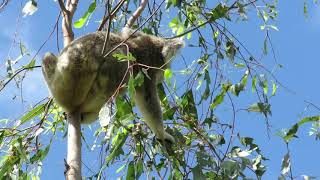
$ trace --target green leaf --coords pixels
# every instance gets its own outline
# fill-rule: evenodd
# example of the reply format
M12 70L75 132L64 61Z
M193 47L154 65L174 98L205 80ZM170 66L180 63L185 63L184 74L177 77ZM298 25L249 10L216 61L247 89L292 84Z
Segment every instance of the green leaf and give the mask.
M211 79L209 73L209 72L206 68L204 72L205 73L204 80L206 80L206 87L204 92L201 97L201 100L207 100L207 99L210 95L210 89Z
M267 95L268 91L268 83L267 79L264 79L263 81L259 83L260 87L264 88L263 89L264 94Z
M267 41L267 37L265 37L264 41L263 52L266 56L268 53L268 48Z
M206 179L202 171L202 168L198 165L196 166L195 167L191 169L193 175L193 179L198 180L204 180Z
M96 1L94 0L90 5L88 9L85 13L78 21L74 22L74 27L77 28L82 28L85 23L94 11L96 8Z
M238 173L240 169L240 166L238 162L230 160L225 160L227 161L222 162L221 166L226 173L230 176L236 176Z
M299 127L300 126L304 124L309 122L313 122L320 121L320 116L310 116L312 117L308 117L304 118L298 122Z
M236 54L236 50L237 51L235 46L233 42L234 41L227 41L226 46L226 54L229 59L232 63L234 62L234 58Z
M210 13L210 17L211 15L210 19L212 22L216 21L218 19L225 17L227 18L227 13L229 9L228 7L224 6L221 4L220 4L214 8Z
M284 137L284 139L287 143L288 142L294 137L298 137L295 135L297 133L299 126L300 125L296 124L295 125L291 127Z
M181 99L182 99L182 102L181 103L183 107L182 106L183 110L189 115L192 116L196 119L198 119L198 115L197 110L195 103L195 102L192 90L189 90L185 93L184 93Z
M29 55L29 53L28 53L26 48L24 44L20 41L19 43L20 53L22 56L27 55Z
M40 149L36 152L37 153L33 155L30 159L30 163L32 164L37 161L42 161L47 155L49 151L50 147L50 145L49 145L43 150L44 149Z
M219 93L221 94L219 94L215 97L213 101L210 105L210 108L213 110L220 104L223 102L226 92L227 91L223 90Z
M275 84L273 81L272 88L272 92L271 96L274 96L276 92L277 88L276 82Z
M250 112L259 112L264 114L265 116L270 115L271 115L271 105L267 103L263 103L259 102L260 103L255 103L250 106L247 110Z
M308 17L308 10L306 0L304 3L303 10L305 17Z
M131 105L133 105L134 107L135 101L135 97L134 99L135 95L135 80L131 75L128 82L128 89L129 95L131 98Z
M163 118L164 120L168 119L173 120L174 115L177 110L177 108L175 107L173 107L169 109L166 109L166 112L165 110L163 114Z
M179 35L183 33L184 31L184 26L182 22L180 21L179 17L176 17L174 18L170 21L169 26L172 30L172 32L176 34L177 35Z
M26 65L22 67L27 69L30 68L31 68L35 66L36 59L33 59ZM32 70L34 69L30 69L28 70Z
M182 0L170 0L172 1L174 6L177 7L181 7Z
M275 30L278 31L280 30L274 25L268 25L269 28L270 26L270 28Z
M123 61L136 61L136 59L129 51L128 55L127 55L120 53L114 53L112 56L116 58L118 59L116 60Z
M134 178L139 179L143 172L143 163L141 159L139 159L136 163L136 177Z
M300 126L304 124L309 122L313 122L320 121L320 116L310 116L312 117L308 117L304 118L297 123L292 126L283 138L286 142L289 142L293 137L297 137L296 134L298 130L299 126Z
M288 153L283 157L281 167L281 173L282 175L286 175L290 170L291 163L290 160L290 154Z
M23 124L33 118L39 115L43 112L44 112L45 108L47 104L45 103L46 104L42 104L37 106L30 111L26 114L20 119L20 123L19 125Z
M257 78L255 75L252 79L252 92L255 92L256 88L256 84Z
M164 72L164 77L167 84L169 84L170 87L171 82L170 81L172 77L173 74L171 70L170 69L166 69Z
M13 166L20 160L20 158L14 155L10 155L6 156L2 156L1 162L4 162L2 163L1 164L0 175L1 179L3 176L4 178L6 173L11 171L13 170Z
M131 106L130 104L126 102L125 98L122 96L117 96L116 99L116 110L117 108L116 114L116 118L118 118L118 119L128 114L131 114L132 110Z
M247 66L245 64L241 63L234 63L234 66L238 68L245 68Z
M144 77L143 72L139 71L139 72L135 77L135 82L134 80L135 84L135 87L141 87L143 85L144 81Z
M123 131L118 131L118 132L115 138L113 139L112 144L112 149L110 151L112 152L106 158L106 164L107 164L111 161L117 157L121 154L123 154L122 147L126 140L128 136L128 132L124 129Z
M118 173L123 170L126 165L127 164L124 164L116 170L116 173Z
M127 175L126 176L126 180L135 180L135 174L134 163L132 160L128 165Z
M168 9L169 9L172 4L172 0L165 1L167 2L167 3L165 8Z
M24 13L23 17L25 17L25 16L34 14L37 10L38 9L37 7L37 3L33 0L29 0L31 1L28 1L25 5L22 10L23 15Z

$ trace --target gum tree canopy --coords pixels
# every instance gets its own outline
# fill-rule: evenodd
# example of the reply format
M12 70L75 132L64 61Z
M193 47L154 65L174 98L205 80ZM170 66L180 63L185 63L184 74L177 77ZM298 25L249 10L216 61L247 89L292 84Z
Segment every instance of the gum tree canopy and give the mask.
M109 179L262 179L266 178L293 179L299 178L312 179L315 171L305 171L302 167L317 166L298 159L312 154L295 154L297 149L306 147L292 145L292 141L298 137L298 129L319 139L319 106L311 100L300 103L307 109L314 109L295 117L302 119L288 121L286 115L281 110L296 116L295 111L290 111L293 105L288 101L285 105L277 99L279 94L290 94L294 92L277 73L282 70L284 60L277 49L283 43L273 40L272 36L282 32L277 23L281 24L278 11L283 5L276 0L265 1L259 0L226 0L222 1L200 0L94 0L90 1L62 0L45 2L29 0L19 2L4 0L0 3L0 21L7 25L0 30L1 68L0 77L0 179L64 179ZM102 31L105 35L105 47L111 32L118 33L126 26L150 34L165 38L184 38L185 46L174 59L170 68L162 69L164 80L157 88L161 103L166 131L174 137L176 142L172 145L159 141L145 123L143 118L135 107L135 102L132 96L148 74L148 70L155 68L144 64L139 64L131 53L114 55L118 60L128 62L129 82L121 85L110 99L105 100L106 104L100 111L98 122L88 125L80 125L80 114L76 112L67 114L50 97L41 72L42 56L48 51L58 54L75 39L91 32ZM317 6L305 0L299 7L306 17ZM129 90L126 94L116 96L124 86ZM141 72L133 74L133 68L138 66ZM296 40L287 40L287 47L294 41L299 44ZM125 40L117 46L126 46ZM287 3L284 12L291 8ZM295 167L295 156L299 165ZM102 52L107 56L112 52Z

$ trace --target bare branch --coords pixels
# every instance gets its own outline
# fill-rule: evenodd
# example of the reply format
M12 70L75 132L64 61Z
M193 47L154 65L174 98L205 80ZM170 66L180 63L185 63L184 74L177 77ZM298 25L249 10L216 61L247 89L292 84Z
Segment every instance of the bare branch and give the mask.
M132 27L132 26L137 19L142 13L146 6L148 2L148 0L141 0L141 4L140 5L130 18L127 23L126 26L127 27Z
M79 112L68 113L68 142L67 147L68 145L67 152L67 162L68 168L66 172L66 179L69 180L80 180L81 178L81 126L80 121L81 117Z
M65 6L65 8L68 13L63 13L62 26L62 30L64 38L64 46L66 46L71 42L72 42L74 38L74 34L72 28L72 21L74 13L76 10L78 4L78 0L67 0ZM64 11L63 8L62 10Z
M68 114L67 118L68 122L68 131L67 158L67 162L65 174L67 180L81 180L81 116L80 112L76 111L74 112L67 112ZM74 40L74 34L72 28L72 20L78 4L78 0L66 0L66 4L64 5L61 0L59 0L60 7L63 12L62 26L62 30L64 38L64 48Z
M61 10L63 11L61 12L68 14L69 12L66 8L62 0L58 0L59 5Z

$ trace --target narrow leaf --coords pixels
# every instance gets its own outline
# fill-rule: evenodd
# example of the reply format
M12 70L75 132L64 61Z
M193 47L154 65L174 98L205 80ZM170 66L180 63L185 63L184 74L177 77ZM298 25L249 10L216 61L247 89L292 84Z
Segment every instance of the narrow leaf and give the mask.
M20 123L19 125L23 124L29 120L37 116L43 112L44 112L46 104L47 103L43 104L37 106L26 114L20 119Z
M83 26L88 19L94 11L96 8L96 1L94 0L90 5L88 9L85 13L78 21L74 22L74 26L75 28L79 28L83 27Z
M134 163L135 162L131 161L128 166L127 175L126 176L126 180L134 180L135 178L135 174Z

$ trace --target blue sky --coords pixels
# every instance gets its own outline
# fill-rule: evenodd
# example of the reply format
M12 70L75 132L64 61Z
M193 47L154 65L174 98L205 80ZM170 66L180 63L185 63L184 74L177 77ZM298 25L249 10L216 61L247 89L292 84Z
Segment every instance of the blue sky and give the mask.
M318 75L320 65L318 40L320 39L320 7L309 5L309 17L305 18L303 14L303 0L291 0L290 2L280 1L278 6L279 16L276 22L279 31L270 33L278 61L284 67L275 73L278 80L290 90L279 87L276 96L271 99L272 115L270 119L271 129L270 138L268 137L264 120L260 115L243 112L239 114L236 125L237 131L241 132L242 136L250 136L255 138L256 142L261 148L266 157L270 159L267 163L268 170L263 179L276 179L280 173L281 160L287 150L281 139L275 135L276 131L289 127L304 116L316 115L320 113L312 108L306 109L306 100L320 106ZM47 96L48 92L41 74L40 69L28 73L23 88L23 95L25 102L21 103L21 98L13 98L21 92L16 90L14 82L10 84L6 89L0 92L0 118L16 119L32 105ZM29 52L33 55L48 36L55 22L58 7L54 1L47 2L38 2L39 10L32 16L22 18L18 29L18 38L24 42ZM320 177L319 165L320 159L319 151L320 144L307 134L311 125L305 125L298 133L299 139L295 139L290 145L294 175L310 175ZM4 11L0 13L0 65L1 69L0 76L4 75L4 66L16 29L16 23L17 15L20 10L20 3L12 1ZM259 28L262 23L256 16L251 14L248 22L240 22L229 26L231 30L237 37L255 56L259 57L262 53L264 33ZM64 160L66 147L63 139L58 138L52 147L48 157L43 163L45 168L42 175L43 179L63 179ZM41 51L37 59L37 65L41 62L41 57L46 51L57 52L55 45L55 39L51 39ZM244 93L237 102L240 106L250 101ZM94 31L94 28L86 28L76 31L76 35ZM192 58L193 54L186 48L181 52L185 57ZM18 48L14 47L10 54L11 59L17 58ZM273 63L273 59L269 56L262 59L267 65ZM83 9L79 7L77 16L82 15ZM180 69L174 65L172 69ZM92 23L92 27L97 27Z

